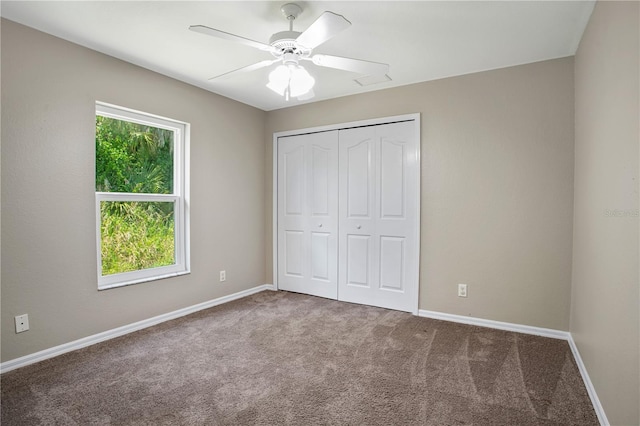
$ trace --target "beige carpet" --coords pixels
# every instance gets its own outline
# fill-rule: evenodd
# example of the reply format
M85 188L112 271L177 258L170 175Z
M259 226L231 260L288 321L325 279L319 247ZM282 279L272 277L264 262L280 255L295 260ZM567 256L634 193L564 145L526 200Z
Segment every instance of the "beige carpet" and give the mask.
M2 375L1 421L3 425L243 425L247 424L338 425L529 425L597 425L597 419L567 343L563 341L415 317L406 313L344 303L292 293L267 291Z

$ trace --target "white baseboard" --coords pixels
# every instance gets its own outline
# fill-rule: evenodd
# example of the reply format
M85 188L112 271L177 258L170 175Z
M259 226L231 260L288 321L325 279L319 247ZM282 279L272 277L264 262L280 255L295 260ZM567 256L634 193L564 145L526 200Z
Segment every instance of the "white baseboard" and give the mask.
M274 286L269 284L265 284L253 288L194 305L174 311L103 332L70 342L21 357L8 361L4 362L0 364L0 374L44 360L98 343L174 319L205 309L219 305L266 290L274 290Z
M588 392L590 398L597 416L602 426L609 426L610 424L603 408L596 393L595 389L584 364L574 340L570 334L568 341L570 347Z
M568 342L590 398L599 421L602 426L608 426L609 423L584 364L582 360L576 345L570 332L558 330L530 326L484 319L425 310L418 310L418 316L441 320L496 329L540 336L564 340Z
M425 310L419 310L418 315L423 317L460 323L491 328L496 329L540 336L564 340L568 340L570 336L569 332L558 330L510 323L465 316Z

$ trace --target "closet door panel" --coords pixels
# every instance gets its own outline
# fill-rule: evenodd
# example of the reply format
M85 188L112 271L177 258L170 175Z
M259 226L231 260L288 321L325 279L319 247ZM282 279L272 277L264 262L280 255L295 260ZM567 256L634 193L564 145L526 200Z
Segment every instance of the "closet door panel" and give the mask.
M370 267L371 237L363 235L346 235L346 258L344 262L346 269L346 286L370 287Z
M330 281L330 272L333 259L331 259L330 242L331 235L327 233L311 232L311 260L312 264L311 271L311 275L313 279L318 280Z
M405 259L405 239L401 237L396 237L380 236L380 254L379 258L380 276L380 289L403 292L405 287L404 270L406 264Z
M305 145L290 144L283 144L284 151L283 154L283 169L284 211L287 217L302 216L304 212L304 202L306 197L304 184L305 161L304 163L305 151Z
M304 268L302 252L304 248L304 231L288 230L285 233L284 244L286 256L285 257L285 266L284 275L291 277L304 277Z
M346 213L348 218L353 219L369 219L371 215L371 199L373 183L371 173L371 158L373 147L373 141L366 133L357 138L355 143L345 147L342 151L344 153L341 157L346 163L344 170L344 179L340 179L346 187Z
M405 199L405 195L404 181L406 169L404 160L405 154L405 147L400 143L385 138L380 141L380 184L379 188L380 210L380 218L389 218L404 219Z
M337 131L284 137L278 138L278 285L280 289L337 299L337 249L338 135Z
M375 157L375 140L369 128L357 128L340 131L339 153L340 151L339 172L340 192L339 201L339 272L338 299L346 301L355 301L362 294L367 294L376 281L376 271L374 267L376 247L374 224L375 170L372 162ZM365 300L357 303L369 303Z
M341 181L340 200L339 247L341 252L348 251L346 256L340 255L338 294L340 300L412 312L415 310L415 291L417 276L417 253L415 248L418 236L417 193L419 171L418 150L413 121L365 127L340 131L340 177ZM354 242L366 237L368 248L361 247L355 248ZM366 285L357 285L362 279L366 274Z
M379 260L380 276L376 298L388 307L409 311L415 310L416 290L417 291L419 254L417 249L419 240L419 218L417 213L419 200L418 189L420 167L418 153L418 140L413 123L401 122L376 127L376 136L380 154L376 162L379 171L377 205L376 230L380 244Z
M330 202L330 192L332 189L332 183L331 174L337 172L329 169L332 151L314 144L311 148L311 177L312 181L311 190L311 199L312 203L311 210L312 215L316 217L329 216L332 206Z
M367 304L371 304L368 297L377 282L376 254L375 220L375 190L376 180L374 162L376 156L375 135L369 127L340 130L340 186L339 209L340 214L339 227L339 277L338 294L339 300Z

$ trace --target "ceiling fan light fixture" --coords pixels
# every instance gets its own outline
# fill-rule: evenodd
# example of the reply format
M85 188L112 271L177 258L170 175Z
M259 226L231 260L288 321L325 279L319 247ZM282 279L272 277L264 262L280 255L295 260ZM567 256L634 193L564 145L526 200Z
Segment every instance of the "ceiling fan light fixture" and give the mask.
M285 96L287 101L291 97L299 97L308 93L313 87L315 83L315 79L302 66L294 64L283 65L275 68L269 75L269 80L267 87L277 93L281 96Z
M267 87L277 93L281 96L285 96L285 90L289 84L290 76L290 72L288 67L284 65L278 65L269 75L269 81Z
M289 86L291 90L291 95L297 97L301 96L305 94L311 90L315 84L315 80L308 72L308 71L301 66L298 65L291 68L291 78Z

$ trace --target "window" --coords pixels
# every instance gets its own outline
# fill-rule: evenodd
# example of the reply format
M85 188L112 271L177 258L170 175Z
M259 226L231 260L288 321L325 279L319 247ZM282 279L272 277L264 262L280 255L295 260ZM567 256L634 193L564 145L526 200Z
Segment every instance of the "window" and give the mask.
M187 160L189 136L189 124L107 104L96 103L96 177L95 181L96 195L98 289L105 289L189 273L188 181Z

